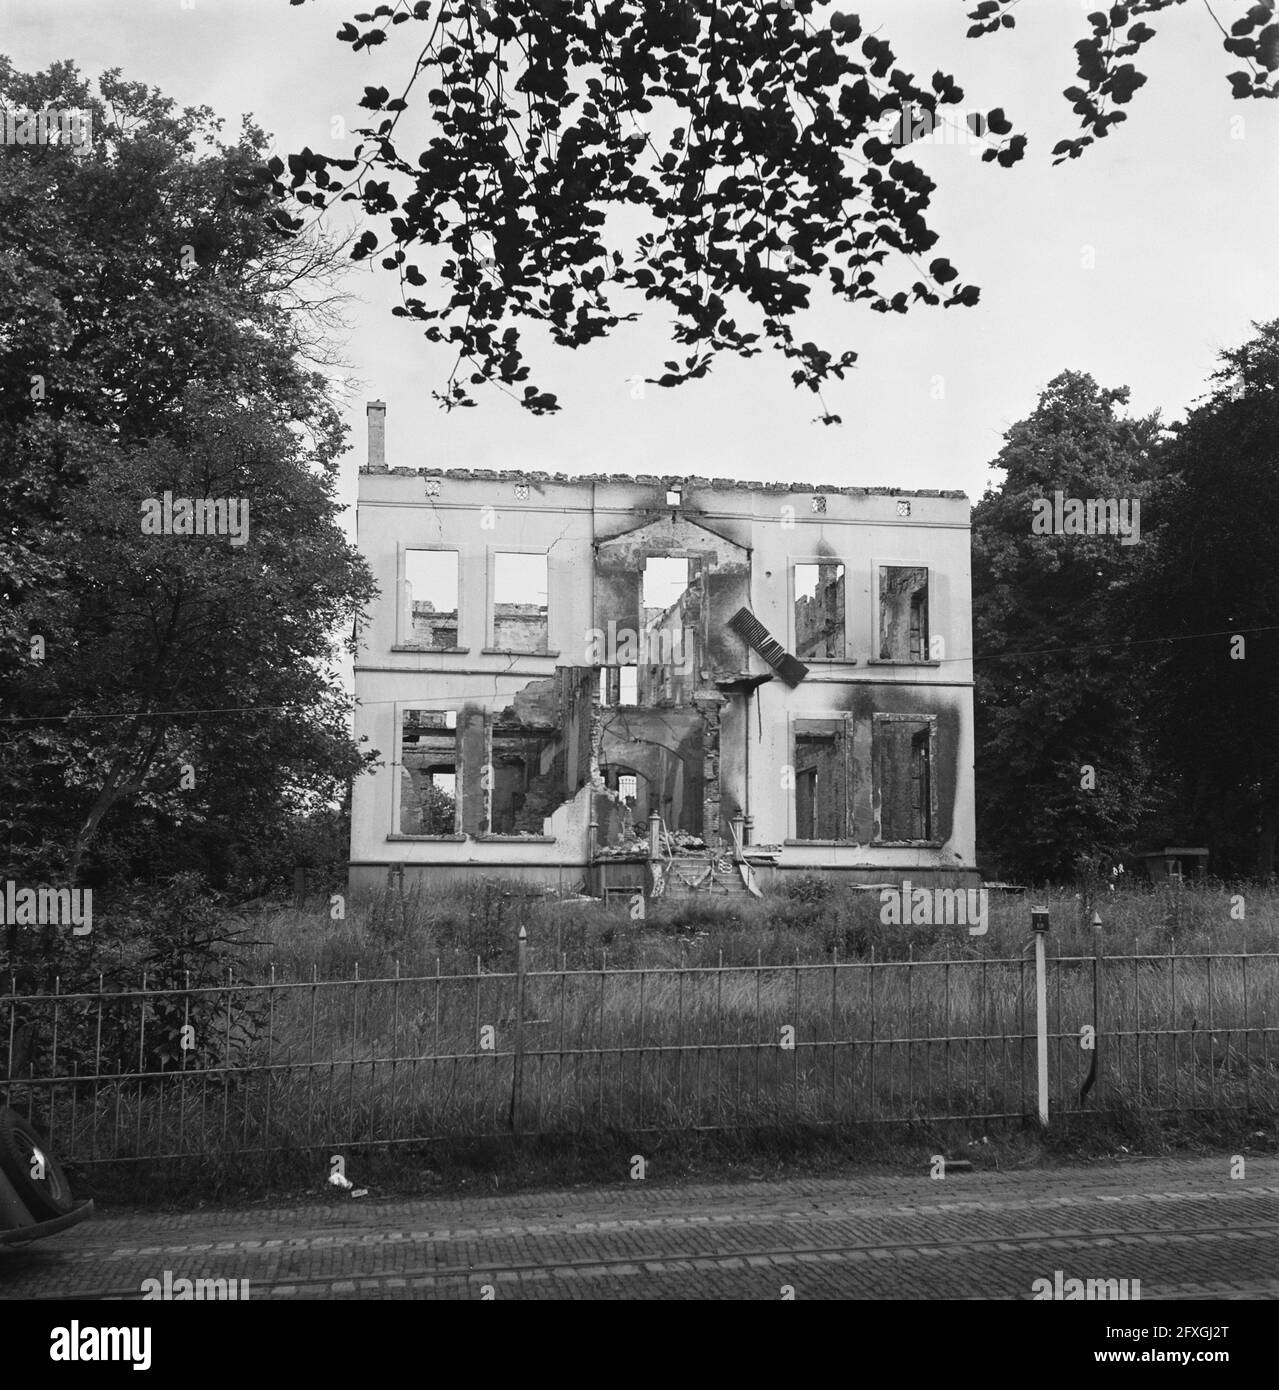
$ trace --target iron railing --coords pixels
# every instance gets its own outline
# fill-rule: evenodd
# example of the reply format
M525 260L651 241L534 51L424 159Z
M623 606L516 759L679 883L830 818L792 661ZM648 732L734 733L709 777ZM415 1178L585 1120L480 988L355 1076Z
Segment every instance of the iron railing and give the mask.
M0 995L0 1093L45 1130L62 1161L80 1163L411 1143L514 1134L731 1130L756 1127L962 1121L979 1126L1036 1114L1035 966L1023 957L737 965L582 969L526 969L523 941L515 971L447 973L367 979L235 981L184 988L109 990ZM1165 1113L1279 1111L1279 953L1048 958L1047 969L1050 1111L1053 1117L1119 1109Z

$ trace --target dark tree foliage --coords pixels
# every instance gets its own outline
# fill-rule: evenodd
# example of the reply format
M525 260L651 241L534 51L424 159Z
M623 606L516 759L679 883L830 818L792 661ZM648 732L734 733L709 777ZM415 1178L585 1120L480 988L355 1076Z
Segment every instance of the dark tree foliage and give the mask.
M375 256L402 281L403 303L392 311L424 322L428 339L455 344L459 362L441 399L448 405L473 404L470 388L488 380L523 389L522 404L537 414L558 408L554 397L530 383L515 319L536 320L562 346L579 348L636 315L617 306L626 290L672 315L674 341L688 352L653 379L665 387L705 375L718 352L754 356L764 341L790 359L794 383L814 390L854 365L856 353L826 351L794 330L818 287L881 312L904 312L912 303L973 305L979 295L944 258L930 255L938 239L925 220L934 183L892 144L890 128L906 109L940 116L964 94L941 70L921 79L899 67L890 45L849 14L814 23L812 0L789 5L623 0L604 3L465 0L443 6L424 2L361 13L338 33L354 50L384 42L395 27L412 19L426 26L426 37L403 92L367 87L361 104L383 118L363 130L352 158L334 159L306 150L272 165L275 190L320 208L337 198L356 199L370 217L388 217L386 233L365 230L352 255ZM425 149L403 148L398 129L411 95L431 108L433 133ZM1025 145L998 111L987 122L1001 136L985 154L1011 165ZM617 247L638 213L647 221L625 253ZM437 246L443 254L424 268L419 260Z
M1065 372L1048 384L1031 416L1013 425L993 466L1007 471L1001 485L985 493L973 512L973 591L979 856L988 870L1030 881L1069 877L1084 860L1120 856L1152 804L1159 786L1140 723L1156 649L1137 644L1151 635L1132 616L1132 597L1159 513L1154 506L1158 417L1129 418L1118 411L1128 400L1128 388L1104 389L1085 373ZM1117 535L1043 535L1032 532L1033 503L1060 490L1065 498L1140 499L1140 543L1125 546Z
M374 588L367 566L341 534L335 479L345 433L325 379L304 361L309 327L296 311L300 244L279 238L266 199L255 209L232 191L264 158L265 135L249 125L229 144L208 109L179 110L160 94L108 71L93 92L70 63L24 75L0 58L0 102L18 109L77 107L92 112L94 140L80 152L58 144L0 146L0 217L6 230L0 265L0 854L15 879L87 882L108 896L167 867L199 869L217 884L229 884L257 845L278 843L292 816L329 804L364 761L349 737L346 700L328 666ZM140 503L169 491L176 497L230 497L250 503L248 538L238 547L221 537L142 536Z
M1150 733L1181 791L1177 809L1186 832L1210 847L1217 870L1267 878L1276 871L1276 843L1279 838L1279 388L1279 322L1256 325L1258 336L1238 349L1224 352L1210 395L1192 411L1167 448L1165 464L1173 478L1162 527L1142 587L1143 608L1150 626L1180 638L1159 651L1147 720Z
M1064 91L1086 135L1056 143L1054 164L1079 157L1085 148L1106 135L1110 128L1128 119L1126 113L1113 108L1129 103L1148 78L1129 60L1156 36L1156 30L1142 19L1184 3L1188 0L1132 0L1128 3L1103 6L1086 16L1092 33L1075 44L1081 83ZM1245 62L1245 68L1226 75L1235 99L1279 97L1279 23L1275 22L1275 0L1243 1L1227 8L1237 15L1227 30L1205 4L1221 31L1224 51ZM967 16L974 21L967 34L973 38L1015 26L1013 10L1021 0L983 0Z
M856 364L855 350L825 348L805 336L801 320L819 292L887 314L918 305L975 306L980 292L939 255L927 215L935 185L905 153L916 117L940 122L965 95L952 76L940 70L920 77L902 68L883 33L865 33L859 17L803 0L398 0L355 15L337 34L355 52L381 45L406 24L420 45L400 92L368 85L360 104L374 115L348 158L332 158L306 148L258 171L250 188L322 210L338 199L358 202L370 220L351 255L376 261L399 278L402 302L391 312L424 323L427 338L456 348L456 362L439 400L447 407L474 405L473 387L497 383L536 415L559 409L556 397L529 380L519 320L534 321L558 344L573 349L600 339L647 304L669 316L680 355L649 381L668 388L705 375L720 352L754 357L766 344L789 359L793 383L815 392ZM1077 44L1081 84L1066 91L1085 135L1056 145L1059 163L1105 135L1146 78L1128 61L1155 33L1137 18L1185 0L1147 0L1090 14L1091 36ZM1236 97L1275 96L1274 0L1248 7L1224 44L1249 70L1229 74ZM984 160L1011 167L1027 146L1000 108L983 117ZM985 0L969 11L971 37L1013 27L1015 0ZM431 122L424 149L405 114ZM303 225L282 202L275 210L282 229ZM839 422L822 403L822 422Z

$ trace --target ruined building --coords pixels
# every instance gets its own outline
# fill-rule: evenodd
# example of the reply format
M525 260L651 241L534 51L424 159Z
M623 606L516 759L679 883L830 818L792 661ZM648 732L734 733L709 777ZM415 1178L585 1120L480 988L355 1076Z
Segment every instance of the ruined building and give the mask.
M853 883L975 881L969 505L960 493L664 477L592 477L388 467L383 457L384 405L369 408L370 461L360 474L357 539L381 586L355 667L356 733L381 752L381 766L356 781L352 805L351 887L498 872L592 892L758 891L786 873L837 872Z

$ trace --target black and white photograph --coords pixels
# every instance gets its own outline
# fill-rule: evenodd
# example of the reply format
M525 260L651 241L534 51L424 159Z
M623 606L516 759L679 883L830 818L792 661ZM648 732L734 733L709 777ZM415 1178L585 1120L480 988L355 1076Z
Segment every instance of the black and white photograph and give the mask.
M1265 1369L1261 1306L1279 1296L1279 14L1259 0L0 0L0 1297L9 1365L40 1376L68 1361L162 1377L243 1374L248 1337L288 1342L293 1374L367 1375L387 1347L440 1330L409 1302L868 1303L858 1351L896 1369L952 1373L973 1347L974 1303L1091 1303L1088 1311L997 1310L1029 1374L1127 1363Z

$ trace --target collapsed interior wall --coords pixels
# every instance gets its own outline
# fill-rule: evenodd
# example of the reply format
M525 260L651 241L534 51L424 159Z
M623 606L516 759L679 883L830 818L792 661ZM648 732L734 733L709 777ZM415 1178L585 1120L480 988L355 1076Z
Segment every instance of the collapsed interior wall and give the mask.
M545 821L591 779L591 716L595 672L590 668L558 668L552 676L527 682L504 708L492 712L468 703L456 712L406 710L402 729L400 833L420 835L524 836L545 834Z
M501 603L494 605L494 647L499 650L535 654L547 651L548 618L546 604Z
M645 610L641 640L638 644L637 704L664 707L690 705L697 688L697 674L703 667L704 589L700 566L690 561L688 585L675 601L663 610Z
M922 661L929 658L928 613L928 569L923 567L881 566L879 579L880 645L880 660Z
M409 711L404 718L399 833L424 836L537 837L553 833L586 839L586 823L594 819L601 847L644 837L648 815L656 811L668 829L716 843L724 833L723 816L744 811L743 757L733 748L733 787L721 787L721 726L727 717L739 741L750 701L738 708L717 686L731 688L747 668L746 643L721 620L749 598L749 551L681 518L646 525L597 545L595 617L611 643L602 665L567 667L521 685L501 709L462 703L456 711ZM947 805L938 806L936 731L927 716L884 715L868 707L858 718L798 719L793 724L795 838L801 841L933 844L950 818ZM794 589L795 647L804 655L838 660L843 654L846 566L833 559L803 564ZM881 651L889 659L926 656L928 638L928 568L884 565L879 572ZM504 646L543 641L545 606L502 604L496 613ZM648 562L671 559L685 563L681 591L655 602L645 592ZM419 639L447 643L455 609L428 615L432 600L412 598L412 610ZM518 635L507 621L528 626Z
M401 788L399 830L401 834L452 835L456 827L457 736L448 711L406 710L403 720L401 762Z
M620 777L635 776L637 786L630 819L640 833L649 813L657 811L669 831L679 830L702 837L708 832L708 744L712 744L707 718L700 709L648 709L636 707L599 710L596 757L601 786L617 792ZM597 812L601 844L616 844L628 819L626 803L619 797L605 796Z
M747 649L743 639L725 625L724 618L749 602L750 550L682 516L661 515L629 531L595 543L594 622L603 631L612 623L617 632L645 633L653 622L655 633L667 633L668 644L677 626L691 639L682 653L681 674L689 678L682 686L682 698L675 702L687 704L715 680L739 674L747 669ZM661 613L646 612L643 603L644 571L649 560L684 559L688 564L688 579L678 614L665 607Z
M716 683L741 676L749 667L746 642L725 623L726 616L749 604L750 550L682 515L662 514L620 535L596 542L594 619L601 631L632 636L637 651L613 660L635 660L639 668L631 704L620 692L628 688L606 676L596 744L597 771L605 793L596 809L601 844L610 844L657 810L669 832L682 831L714 844L721 836L720 722L728 702ZM660 604L645 603L645 575L650 562L684 560L687 569L682 591ZM629 799L619 794L622 777L636 778Z
M795 603L795 655L801 660L818 658L842 660L846 656L845 619L845 566L841 563L833 561L812 565L795 565L795 577L797 592ZM810 594L798 592L800 585L811 581L814 592Z
M406 644L428 650L446 650L456 648L458 641L458 612L456 608L441 612L437 610L430 599L419 600L413 599L411 605L411 627Z

